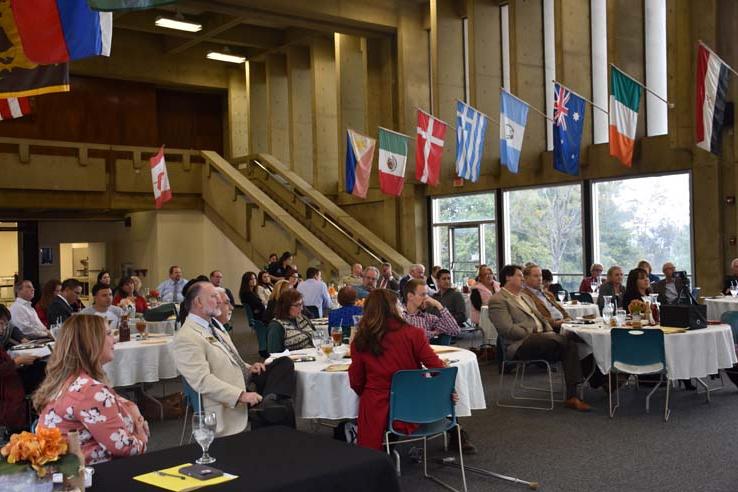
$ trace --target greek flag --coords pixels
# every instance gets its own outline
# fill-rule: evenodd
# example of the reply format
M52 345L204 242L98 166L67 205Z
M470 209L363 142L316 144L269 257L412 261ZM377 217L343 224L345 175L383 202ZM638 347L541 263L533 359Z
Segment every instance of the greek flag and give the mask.
M457 144L456 163L457 175L462 178L475 182L478 180L480 172L481 162L487 125L487 118L480 112L468 105L460 101L457 101L457 118L456 122L457 132Z
M501 91L500 112L500 156L501 164L505 166L513 173L517 173L519 168L520 153L522 145L527 119L528 105L503 90Z

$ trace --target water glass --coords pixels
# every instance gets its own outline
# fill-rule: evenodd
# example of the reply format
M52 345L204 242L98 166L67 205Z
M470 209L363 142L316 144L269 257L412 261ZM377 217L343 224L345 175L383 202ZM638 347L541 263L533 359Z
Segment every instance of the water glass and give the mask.
M192 435L195 440L202 448L203 454L200 458L195 461L198 465L211 464L217 460L208 454L208 450L215 437L216 427L217 422L215 413L211 412L193 412L192 421Z
M566 291L562 290L561 290L557 292L557 296L559 300L559 302L563 302L566 296Z
M626 314L626 310L622 308L618 308L615 313L616 321L617 319L617 325L622 328L625 324Z

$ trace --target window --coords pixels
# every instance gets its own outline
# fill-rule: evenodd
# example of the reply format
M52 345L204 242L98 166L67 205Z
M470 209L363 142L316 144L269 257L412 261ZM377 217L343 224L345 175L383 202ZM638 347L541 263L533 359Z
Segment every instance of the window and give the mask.
M667 99L667 77L666 0L650 0L645 3L645 33L646 85L653 91L664 99ZM646 96L646 128L648 136L668 134L668 111L667 104L647 91Z
M475 277L479 264L487 264L497 270L497 246L495 212L495 192L488 193L437 198L432 199L433 264L442 266L451 270L454 283L461 284L465 279Z
M660 274L663 263L669 261L674 263L678 270L685 270L692 275L690 173L668 175L597 182L592 184L593 213L593 246L594 260L606 266L620 265L626 274L643 258L650 262L654 274Z
M503 86L506 90L511 91L510 74L510 34L509 11L509 4L504 4L500 6L500 15L501 51L501 55Z
M583 256L582 200L581 184L505 191L503 196L505 235L505 262L523 265L527 262L535 262L543 268L549 268L566 290L577 290L581 279L584 261Z
M554 0L543 0L544 55L544 73L545 77L544 84L545 89L546 113L548 117L546 130L547 140L547 150L553 150L553 124L552 124L554 100L554 85L552 81L556 78L555 37Z
M593 102L603 108L608 108L608 72L607 49L607 0L591 0L591 46ZM593 140L595 144L605 143L609 141L608 114L598 110L593 110Z

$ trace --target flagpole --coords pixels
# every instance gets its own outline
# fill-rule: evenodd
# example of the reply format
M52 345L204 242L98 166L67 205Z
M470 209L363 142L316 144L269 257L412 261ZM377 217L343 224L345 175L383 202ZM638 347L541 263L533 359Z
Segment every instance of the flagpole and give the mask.
M378 128L387 132L403 137L409 140L412 140L413 138L405 134L400 133L396 131L388 129L384 127L380 126L378 126Z
M627 73L622 69L613 63L609 63L610 66L616 69L624 75L642 88L646 91L650 93L660 100L667 104L671 108L675 107L675 104L668 101L659 95L639 81Z
M499 124L498 120L493 118L486 114L473 107L468 103L457 98L457 102L460 102L470 107L471 107L481 115L489 120Z
M605 113L605 114L609 114L609 112L601 107L597 105L592 101L573 90L569 87L556 80L552 80L553 83L558 83L560 86L565 88L588 103L595 108Z
M530 105L530 104L509 92L508 90L503 87L500 87L501 91L503 91L513 98L524 104L535 112L539 114L549 121L553 122L553 119L549 117L544 113L538 109Z
M738 76L738 72L734 69L728 64L713 50L705 43L701 40L697 42L704 47L707 50L714 55L732 72L736 75Z

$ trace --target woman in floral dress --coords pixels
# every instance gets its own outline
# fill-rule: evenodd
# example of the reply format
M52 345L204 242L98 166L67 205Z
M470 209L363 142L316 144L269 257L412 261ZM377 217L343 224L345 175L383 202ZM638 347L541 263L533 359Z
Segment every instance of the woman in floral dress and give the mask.
M104 318L91 315L77 315L71 317L64 323L47 366L46 378L33 397L34 406L39 412L38 426L44 428L59 428L65 436L70 431L78 431L83 454L88 465L145 452L149 434L148 426L135 404L118 395L108 384L102 366L113 359L113 347L114 341Z

